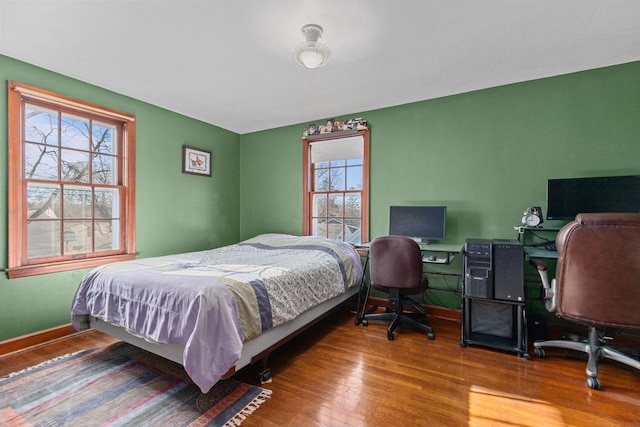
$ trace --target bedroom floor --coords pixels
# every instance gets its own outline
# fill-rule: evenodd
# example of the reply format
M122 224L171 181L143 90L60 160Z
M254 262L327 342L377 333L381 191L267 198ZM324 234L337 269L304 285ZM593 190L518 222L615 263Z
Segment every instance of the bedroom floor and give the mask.
M409 330L398 330L394 342L386 339L385 325L371 322L368 327L354 325L354 315L344 310L334 314L277 350L268 358L274 381L263 386L273 391L272 397L244 422L242 426L375 426L380 425L479 426L485 425L554 426L576 425L587 426L615 425L620 426L636 424L640 408L640 372L614 362L602 362L600 376L604 390L596 391L586 387L584 371L586 363L582 356L567 357L570 353L549 349L547 358L527 360L511 354L478 347L461 348L459 323L437 319L431 321L436 338L431 342L422 334ZM111 343L115 340L94 330L35 348L19 354L0 358L0 376L69 352ZM238 379L257 385L258 364L235 374Z

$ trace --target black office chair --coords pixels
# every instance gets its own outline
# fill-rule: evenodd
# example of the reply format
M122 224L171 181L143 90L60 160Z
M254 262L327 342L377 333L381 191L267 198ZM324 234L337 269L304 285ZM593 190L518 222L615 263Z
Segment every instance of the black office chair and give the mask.
M387 339L394 340L394 331L400 324L413 327L426 333L429 339L434 339L433 329L425 324L427 320L424 307L409 297L426 292L428 282L422 271L422 257L420 249L417 243L409 238L396 236L385 236L377 238L371 243L369 253L370 277L370 286L377 290L388 294L387 312L374 314L368 313L363 316L362 325L367 326L369 320L391 321L391 324L387 331ZM416 320L403 310L406 303L415 308L420 319Z
M638 350L631 350L627 353L609 343L611 334L618 329L626 329L637 333L640 329L640 213L603 213L598 214L579 214L576 219L561 229L556 238L556 245L559 255L555 279L549 282L545 264L535 260L531 263L538 269L545 289L545 304L547 309L560 317L587 326L589 334L587 339L576 339L540 341L534 342L535 356L545 357L544 347L553 347L581 351L589 354L586 370L588 387L599 390L601 385L598 375L598 362L603 358L608 358L640 370L640 361Z

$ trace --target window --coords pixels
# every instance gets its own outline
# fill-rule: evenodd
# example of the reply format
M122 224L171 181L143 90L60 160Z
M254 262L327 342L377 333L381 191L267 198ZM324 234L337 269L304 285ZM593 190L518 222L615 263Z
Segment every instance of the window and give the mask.
M368 241L368 224L369 130L365 129L351 135L339 137L326 136L322 134L304 138L303 160L304 164L303 227L303 234L326 237L356 244Z
M8 87L9 163L8 167L9 197L9 266L6 270L10 278L20 277L96 266L104 263L135 258L135 189L134 184L135 148L135 120L133 116L29 86L10 81Z

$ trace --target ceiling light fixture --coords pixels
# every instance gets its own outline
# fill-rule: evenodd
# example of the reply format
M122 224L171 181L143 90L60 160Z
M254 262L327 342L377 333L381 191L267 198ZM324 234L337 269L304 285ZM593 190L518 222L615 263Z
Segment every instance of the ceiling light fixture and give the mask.
M321 43L318 43L318 39L323 35L323 30L321 26L314 24L307 24L302 27L301 31L306 39L306 42L304 42L295 47L292 52L297 63L300 65L310 69L321 67L327 63L331 55L330 49L325 45Z

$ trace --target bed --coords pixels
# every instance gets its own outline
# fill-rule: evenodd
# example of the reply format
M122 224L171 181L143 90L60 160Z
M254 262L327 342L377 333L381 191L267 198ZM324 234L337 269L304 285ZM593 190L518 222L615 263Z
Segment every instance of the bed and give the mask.
M193 381L205 393L220 379L263 357L278 345L346 302L360 290L362 268L359 256L350 244L318 237L277 234L263 234L236 244L215 249L107 264L91 270L82 280L73 299L71 310L72 324L78 331L92 327L183 365Z

